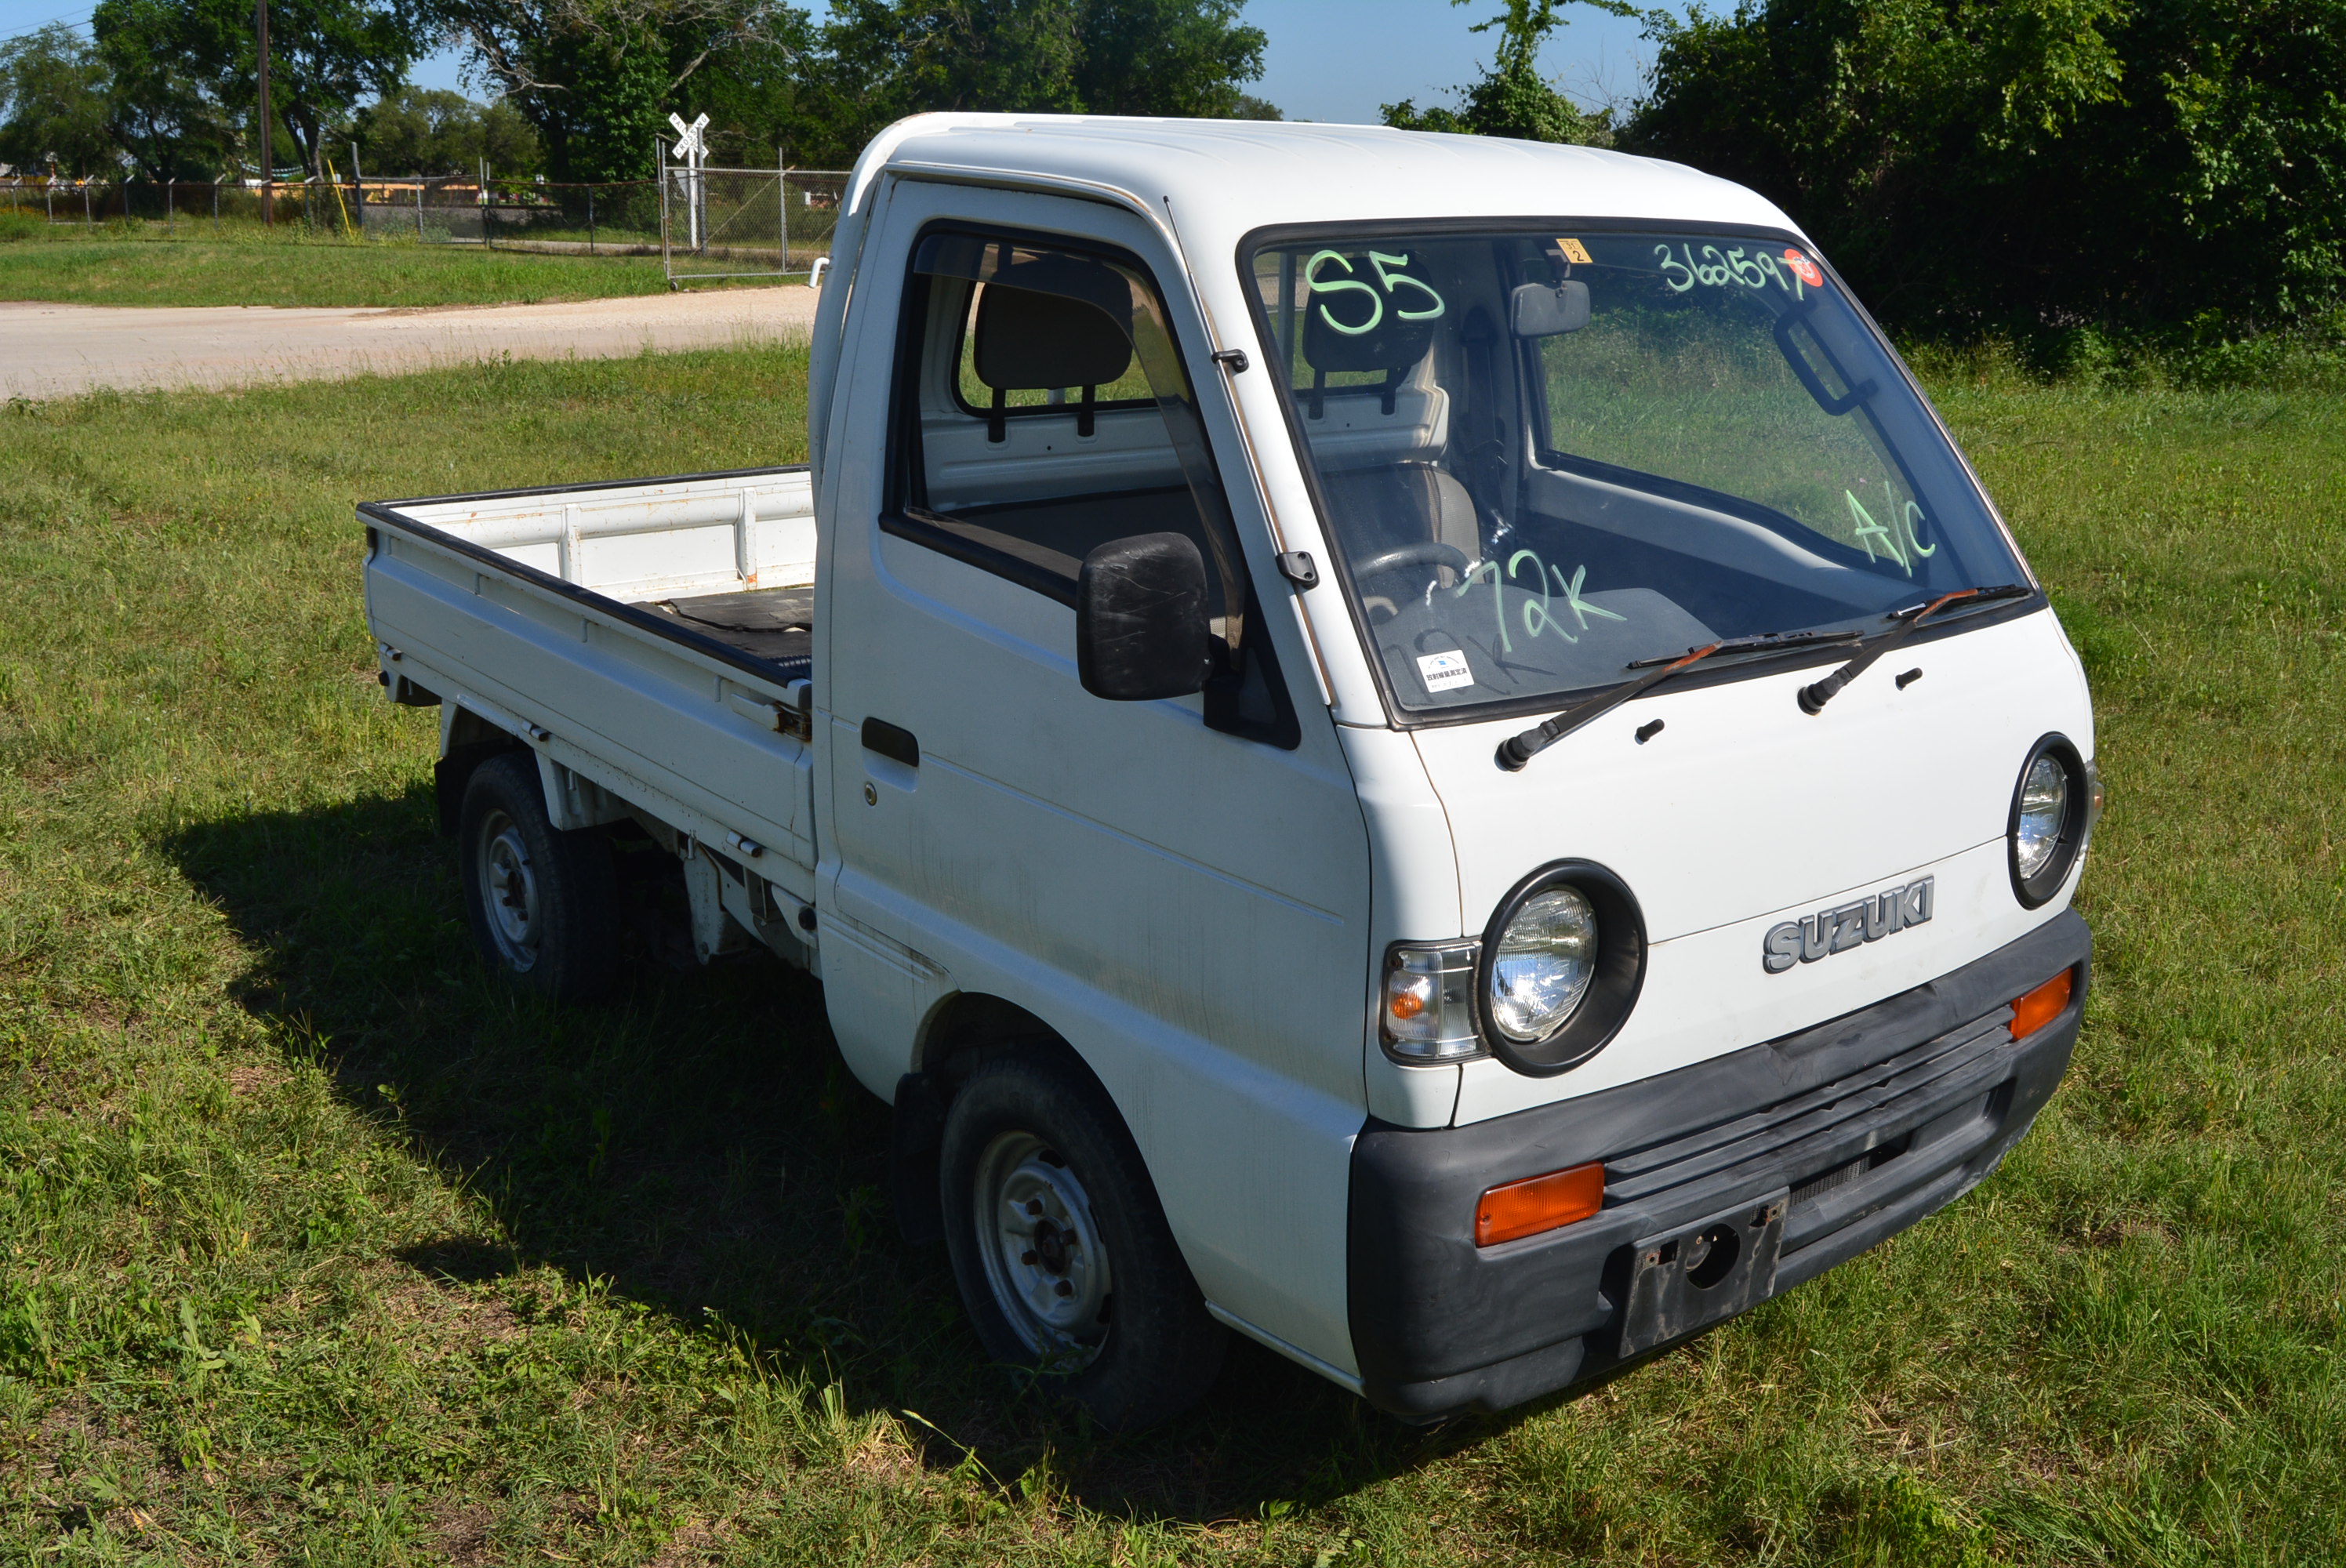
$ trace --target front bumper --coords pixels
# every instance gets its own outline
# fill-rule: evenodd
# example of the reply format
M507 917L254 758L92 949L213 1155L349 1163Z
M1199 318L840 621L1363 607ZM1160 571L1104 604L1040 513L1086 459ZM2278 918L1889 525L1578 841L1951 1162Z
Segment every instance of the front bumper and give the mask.
M1803 1282L1953 1201L1982 1180L2025 1132L2060 1081L2075 1044L2088 975L2091 937L2082 918L2067 911L2025 937L1947 975L1822 1025L1631 1084L1462 1127L1416 1131L1371 1120L1353 1147L1349 1221L1349 1316L1364 1394L1379 1407L1413 1420L1507 1408L1630 1360L1622 1339L1633 1243L1771 1196L1789 1194L1770 1295ZM1550 1233L1483 1249L1472 1243L1473 1215L1481 1194L1494 1184L1594 1161L1606 1163L1606 1207L1595 1217ZM2010 1002L2067 968L2076 971L2067 1008L2021 1042L2009 1041Z

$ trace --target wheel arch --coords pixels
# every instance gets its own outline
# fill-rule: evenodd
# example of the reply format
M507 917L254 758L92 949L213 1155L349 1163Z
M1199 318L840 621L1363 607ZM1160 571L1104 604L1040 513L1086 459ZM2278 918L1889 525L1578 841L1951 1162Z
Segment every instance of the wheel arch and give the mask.
M1041 1048L1091 1087L1129 1140L1132 1129L1104 1081L1066 1037L1039 1016L1005 998L985 993L956 992L937 1002L916 1032L911 1069L900 1078L892 1099L890 1187L900 1227L907 1240L919 1244L943 1240L938 1165L945 1115L959 1086L990 1056L1008 1047Z
M482 763L506 751L528 749L519 737L469 707L460 696L444 703L443 711L441 753L434 768L434 790L439 835L452 840L458 835L464 792L474 772Z

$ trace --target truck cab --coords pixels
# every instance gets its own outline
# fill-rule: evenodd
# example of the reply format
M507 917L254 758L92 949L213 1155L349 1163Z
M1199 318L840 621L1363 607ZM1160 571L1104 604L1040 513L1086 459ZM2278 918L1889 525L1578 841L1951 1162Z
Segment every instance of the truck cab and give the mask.
M566 492L370 504L369 606L393 697L444 705L442 787L484 953L532 984L606 970L608 839L645 834L684 866L699 952L760 944L816 973L844 1062L894 1113L897 1199L908 1235L943 1240L987 1350L1047 1370L1110 1426L1146 1425L1198 1397L1234 1330L1413 1420L1513 1405L1678 1343L1917 1222L1984 1178L2057 1086L2077 1032L2091 942L2070 903L2100 799L2084 673L1994 505L1877 327L1785 214L1731 183L1611 152L1359 127L954 114L903 121L867 148L847 190L812 340L808 466Z

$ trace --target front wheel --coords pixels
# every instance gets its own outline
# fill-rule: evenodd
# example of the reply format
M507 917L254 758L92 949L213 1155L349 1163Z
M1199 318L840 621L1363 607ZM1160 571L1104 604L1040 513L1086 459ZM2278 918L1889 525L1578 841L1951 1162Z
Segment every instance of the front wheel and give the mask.
M1020 1047L987 1062L964 1084L947 1114L940 1166L947 1244L961 1296L983 1343L998 1360L1035 1368L1111 1431L1135 1431L1164 1420L1196 1402L1210 1387L1224 1350L1225 1331L1213 1320L1171 1235L1137 1149L1103 1092L1055 1049Z

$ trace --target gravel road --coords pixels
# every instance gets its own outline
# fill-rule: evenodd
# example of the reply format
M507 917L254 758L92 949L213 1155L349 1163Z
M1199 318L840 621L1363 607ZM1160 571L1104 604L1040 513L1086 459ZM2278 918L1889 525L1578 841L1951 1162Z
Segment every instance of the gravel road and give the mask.
M640 351L729 345L807 332L819 293L801 285L782 285L547 304L417 309L129 308L0 301L0 396L49 399L105 388L219 387L260 382L405 372L509 353L518 357L617 357Z

